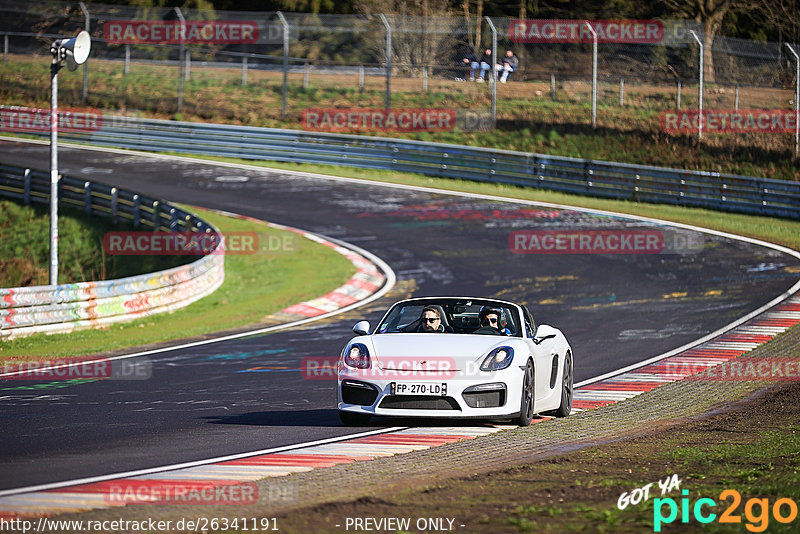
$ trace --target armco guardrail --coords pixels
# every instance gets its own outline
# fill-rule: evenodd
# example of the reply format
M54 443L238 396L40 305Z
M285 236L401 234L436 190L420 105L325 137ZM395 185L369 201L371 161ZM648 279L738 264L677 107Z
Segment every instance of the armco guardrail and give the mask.
M224 280L224 255L210 254L188 264L162 271L113 280L42 286L0 289L0 339L43 332L65 332L84 327L97 326L173 310L187 305L217 289ZM61 177L58 205L82 209L88 214L107 217L114 221L128 220L134 228L146 230L209 232L215 230L208 223L180 208L121 189L69 177ZM49 173L0 165L0 195L24 202L49 203L50 181Z
M664 203L800 219L800 183L710 172L693 171L562 157L530 153L375 137L276 129L103 116L103 128L92 132L64 133L63 137L93 144L151 151L164 151L290 162L330 164L421 173L434 176L511 184L585 195L648 202Z

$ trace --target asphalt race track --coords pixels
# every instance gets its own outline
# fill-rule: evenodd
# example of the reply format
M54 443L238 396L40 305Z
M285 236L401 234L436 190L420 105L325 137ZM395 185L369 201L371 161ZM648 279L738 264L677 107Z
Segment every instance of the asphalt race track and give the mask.
M800 276L800 263L796 258L762 246L689 230L676 231L655 224L582 212L303 176L280 171L237 168L127 154L60 147L60 172L122 187L151 196L234 212L312 231L358 245L385 260L397 274L398 284L388 295L363 309L301 328L152 355L152 378L140 381L111 380L71 384L0 380L0 490L138 469L304 442L365 431L341 427L335 409L335 380L304 380L296 368L303 357L336 355L351 334L351 327L359 317L375 322L392 301L411 295L476 295L520 301L529 305L537 322L551 324L564 331L575 352L577 382L647 359L695 340L758 308L790 287ZM655 254L523 254L510 251L509 234L521 230L557 230L660 231L665 236L666 250ZM48 169L48 146L0 141L0 163ZM397 424L378 420L373 428Z

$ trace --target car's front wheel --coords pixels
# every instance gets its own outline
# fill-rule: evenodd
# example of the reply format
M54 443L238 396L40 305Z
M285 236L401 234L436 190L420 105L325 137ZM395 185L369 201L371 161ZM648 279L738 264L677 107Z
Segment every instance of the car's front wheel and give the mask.
M516 421L519 426L530 426L534 413L534 370L532 361L528 360L525 368L523 380L519 414Z
M346 426L359 426L366 425L372 417L368 414L357 413L344 411L339 411L339 416L342 423Z

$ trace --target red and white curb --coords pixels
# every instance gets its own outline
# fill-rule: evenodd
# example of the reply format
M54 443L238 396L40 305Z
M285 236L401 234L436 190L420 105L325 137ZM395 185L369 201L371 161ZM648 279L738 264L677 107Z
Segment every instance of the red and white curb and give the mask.
M365 299L382 287L386 278L376 265L355 252L310 233L299 230L283 227L285 229L299 234L324 246L329 247L346 258L356 267L357 271L344 285L327 294L317 298L290 306L280 312L297 318L302 317L314 317L328 313Z
M575 389L573 407L578 410L598 408L630 398L670 382L681 380L731 360L767 342L800 322L800 297L796 296L791 298L735 328L713 339L680 353L622 374L590 384Z
M276 313L271 317L283 321L292 321L316 317L333 312L366 299L377 292L386 283L386 277L376 265L357 252L332 242L318 235L292 227L264 221L255 218L221 210L211 210L217 213L230 217L260 223L264 223L273 228L291 232L322 245L332 249L346 258L356 267L357 271L344 285L327 294L317 298L292 305Z
M276 477L357 461L362 461L431 448L498 432L512 426L489 425L478 427L435 427L409 428L381 433L366 433L356 437L339 441L299 447L277 452L240 457L235 459L165 471L87 483L60 488L36 491L0 497L0 518L44 517L61 513L72 513L137 504L165 503L164 498L168 493L174 497L216 488L246 484L263 478ZM181 504L180 498L176 498L168 504ZM546 418L536 418L534 422L543 422Z

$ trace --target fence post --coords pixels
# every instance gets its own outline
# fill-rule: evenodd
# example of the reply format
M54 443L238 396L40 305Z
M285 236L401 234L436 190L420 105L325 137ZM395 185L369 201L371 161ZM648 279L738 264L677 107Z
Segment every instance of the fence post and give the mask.
M8 62L9 45L9 35L5 33L4 38L4 53L3 60L4 62Z
M680 80L678 80L677 83L677 103L676 108L680 110L681 104L681 94L682 84Z
M241 82L242 86L247 84L248 69L248 58L247 56L243 56L242 61L242 71Z
M597 94L597 53L598 37L596 32L588 21L584 21L584 23L587 27L592 35L593 44L592 51L592 124L593 128L596 128L596 116Z
M129 73L130 67L130 44L125 44L125 51L124 70L123 74L126 75Z
M363 65L359 65L358 78L359 88L359 92L363 92L364 90L364 76L365 74Z
M309 76L310 68L310 64L307 60L304 64L303 89L308 89Z
M392 32L391 27L385 15L381 13L380 16L386 30L386 71L385 106L386 110L389 110L391 101L390 97L391 93L390 87L391 83L392 55Z
M554 101L556 100L556 83L555 74L551 73L550 77L551 85L551 100Z
M31 188L31 169L25 169L24 174L24 204L28 205L30 204Z
M186 80L190 80L191 74L191 51L189 50L185 50L185 66L184 79Z
M88 61L83 62L83 78L82 99L82 103L85 104L87 99L88 93ZM80 8L84 15L85 19L85 28L84 28L87 33L91 33L90 30L90 14L83 1L79 3Z
M185 19L179 7L173 7L180 22L180 36L179 59L178 97L177 112L180 113L183 107L183 94L184 72L184 48L185 24Z
M283 75L282 98L282 117L286 117L287 111L288 74L288 63L289 41L289 26L282 12L278 10L277 14L282 26L283 56Z
M491 67L490 80L492 81L491 88L491 105L492 129L496 130L496 102L497 80L497 72L496 68L497 62L497 31L493 22L487 15L485 19L490 28L492 35L492 60L493 64Z
M739 87L738 84L735 88L735 107L734 105L735 111L738 111L739 107Z
M699 99L698 110L699 114L698 121L698 139L702 139L703 119L703 80L704 72L703 44L694 30L688 31L699 45L699 84L698 95Z
M624 107L624 78L620 77L619 94L619 101L620 107Z
M787 47L795 58L796 65L795 82L795 96L794 100L795 120L795 158L798 158L798 151L800 147L800 122L798 122L800 119L800 57L792 46L787 43L785 43Z
M428 91L428 67L424 65L422 73L423 81L423 90L426 94Z

